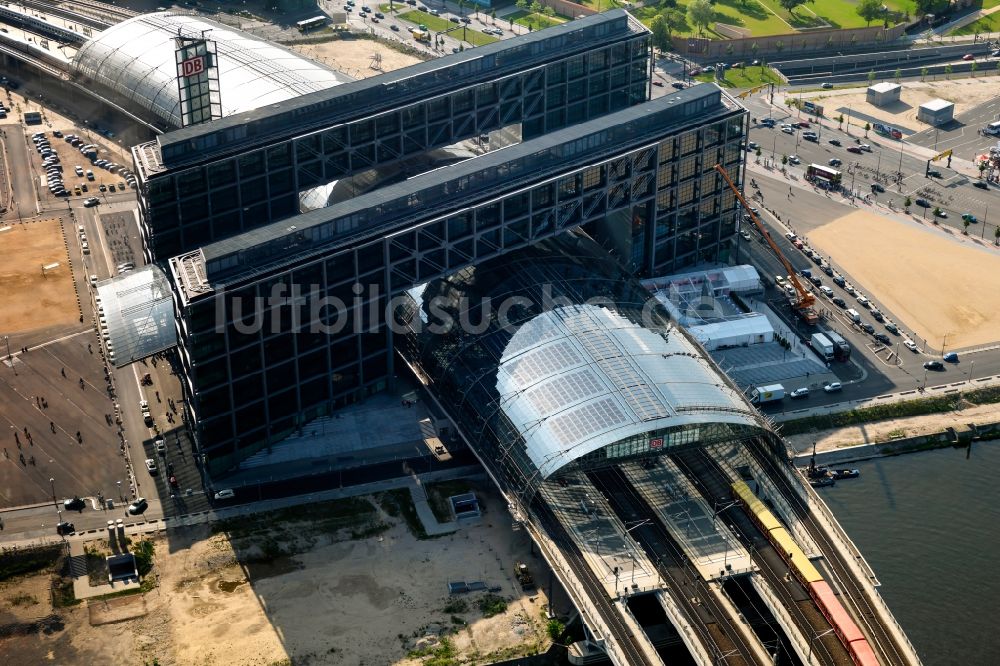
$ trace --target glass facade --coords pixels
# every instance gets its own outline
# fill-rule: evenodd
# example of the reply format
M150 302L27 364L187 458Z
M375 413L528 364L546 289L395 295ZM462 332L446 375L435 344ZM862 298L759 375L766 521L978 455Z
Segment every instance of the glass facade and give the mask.
M368 217L353 230L340 224L336 207L312 213L333 218L249 247L229 240L218 245L236 247L230 255L215 246L206 247L208 277L215 291L202 296L176 293L184 374L199 438L213 474L225 473L260 448L281 439L303 423L386 387L393 372L393 332L383 325L389 300L418 285L533 245L579 226L604 250L606 259L633 274L646 275L711 258L720 260L734 232L735 204L712 167L722 159L734 180L740 180L745 111L724 108L714 88L705 87L714 107L674 108L675 122L665 123L660 115L672 110L665 100L620 113L635 116L628 122L594 121L603 128L591 136L574 128L448 168L450 176L418 179L356 198L347 204L356 210L343 219L385 212L387 218ZM682 225L675 209L661 210L656 202L690 184L693 189ZM684 159L694 168L683 178L679 166ZM683 245L684 255L670 254Z
M668 315L628 272L583 233L571 231L463 272L431 282L410 293L395 310L395 319L409 329L398 337L397 350L429 379L435 394L497 480L526 507L544 479L569 471L606 466L610 460L621 461L672 452L680 448L738 440L762 434L763 428L752 408L716 367L710 365L683 333L671 326ZM456 324L464 318L477 324L472 330ZM514 302L518 305L505 311L504 304Z
M145 251L149 260L162 260L205 244L299 214L300 194L316 187L505 127L519 125L523 141L644 102L648 99L649 34L636 32L629 41L594 47L594 51L531 66L486 82L465 85L459 75L450 79L450 89L403 105L393 94L383 94L378 106L362 116L317 129L201 165L151 174L143 184L141 207Z

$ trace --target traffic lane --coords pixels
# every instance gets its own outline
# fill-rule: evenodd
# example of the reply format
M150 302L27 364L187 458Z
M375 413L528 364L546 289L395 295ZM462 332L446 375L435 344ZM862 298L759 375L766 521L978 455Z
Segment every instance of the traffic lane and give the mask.
M36 176L36 172L32 167L27 139L18 125L4 127L6 135L4 142L8 172L7 176L12 188L13 201L17 204L11 206L16 214L22 217L29 217L36 212L36 198L33 180Z

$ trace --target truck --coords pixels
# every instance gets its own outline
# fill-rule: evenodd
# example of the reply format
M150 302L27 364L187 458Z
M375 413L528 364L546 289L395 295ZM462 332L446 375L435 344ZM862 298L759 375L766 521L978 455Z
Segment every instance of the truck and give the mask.
M515 576L520 584L523 591L527 591L534 590L536 587L533 578L527 565L519 560L517 560L514 567Z
M834 345L834 355L836 360L843 361L847 361L851 354L851 348L849 343L841 335L834 331L827 331L826 335Z
M411 33L414 39L419 42L429 43L431 40L430 32L418 29L412 29Z
M772 384L755 387L751 390L750 399L752 403L758 405L770 402L779 401L783 399L785 395L785 390L782 384Z
M835 348L833 342L823 333L818 332L811 335L810 344L814 351L826 361L832 361L835 356Z

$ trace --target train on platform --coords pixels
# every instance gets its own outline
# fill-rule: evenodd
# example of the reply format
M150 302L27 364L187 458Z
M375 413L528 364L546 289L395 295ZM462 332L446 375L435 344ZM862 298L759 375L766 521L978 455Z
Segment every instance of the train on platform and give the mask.
M742 504L756 524L760 527L794 574L807 590L844 645L856 666L879 666L879 662L873 649L851 616L839 601L831 587L792 538L788 531L744 481L732 483L733 496Z

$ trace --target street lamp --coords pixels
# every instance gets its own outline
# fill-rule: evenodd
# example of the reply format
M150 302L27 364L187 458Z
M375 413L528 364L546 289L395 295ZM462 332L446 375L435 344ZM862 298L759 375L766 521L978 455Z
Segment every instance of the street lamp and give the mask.
M123 498L121 490L121 482L120 480L116 482L117 486L118 494L120 501L123 501Z
M55 494L54 483L54 478L49 478L51 489L53 502L55 506L57 506L56 493Z

